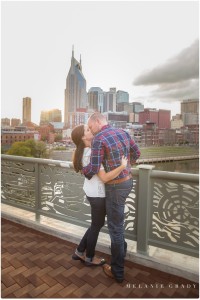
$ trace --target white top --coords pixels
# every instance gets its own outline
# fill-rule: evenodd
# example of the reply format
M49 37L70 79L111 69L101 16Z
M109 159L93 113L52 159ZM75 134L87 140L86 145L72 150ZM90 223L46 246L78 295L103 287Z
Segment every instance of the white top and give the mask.
M98 176L99 175L94 175L90 180L85 177L83 188L84 191L88 197L105 197L105 186L103 182ZM88 147L84 148L84 149L82 161L83 167L87 166L90 162L91 150L92 149ZM100 169L104 169L102 164Z

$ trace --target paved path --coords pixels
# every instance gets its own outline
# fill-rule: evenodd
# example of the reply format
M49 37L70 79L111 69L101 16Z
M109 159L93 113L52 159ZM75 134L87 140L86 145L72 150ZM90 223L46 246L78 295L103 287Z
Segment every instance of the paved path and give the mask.
M2 218L2 290L1 297L4 298L198 298L198 284L188 280L130 262L126 261L125 266L125 279L123 283L119 284L104 274L102 267L87 267L79 261L72 260L71 256L76 246L75 244L71 243L6 220ZM108 255L97 252L97 255L102 256L109 261L110 257Z

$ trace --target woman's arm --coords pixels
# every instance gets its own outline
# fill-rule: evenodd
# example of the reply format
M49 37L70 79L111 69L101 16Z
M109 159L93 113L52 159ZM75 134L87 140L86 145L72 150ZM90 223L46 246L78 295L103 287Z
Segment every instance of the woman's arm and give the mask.
M119 175L120 174L122 170L126 168L128 161L128 159L127 158L123 156L121 160L121 165L113 170L109 172L106 173L105 170L100 170L97 175L98 175L101 180L105 183L113 179Z

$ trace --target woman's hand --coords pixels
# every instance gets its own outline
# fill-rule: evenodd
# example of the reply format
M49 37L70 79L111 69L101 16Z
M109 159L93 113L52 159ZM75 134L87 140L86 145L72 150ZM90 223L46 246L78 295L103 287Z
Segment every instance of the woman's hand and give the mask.
M121 163L122 167L123 165L125 169L126 168L128 163L128 161L127 157L123 156L122 155Z

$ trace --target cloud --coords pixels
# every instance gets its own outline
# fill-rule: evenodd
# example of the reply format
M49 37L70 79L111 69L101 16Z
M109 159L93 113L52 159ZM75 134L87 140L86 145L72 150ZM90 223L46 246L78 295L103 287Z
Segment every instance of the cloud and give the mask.
M195 42L189 47L181 51L182 52L170 59L165 63L151 70L140 75L134 80L133 84L136 86L147 86L156 85L158 88L150 92L149 98L154 98L152 97L160 98L161 101L165 101L174 99L175 101L184 99L199 98L199 41L195 39Z
M194 80L189 80L183 81L176 83L172 83L160 85L157 89L151 92L151 97L162 98L163 100L166 99L177 99L182 101L184 99L190 99L199 98L199 80L197 79L192 79Z

